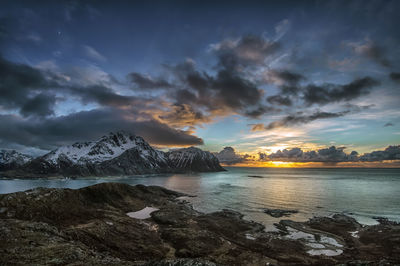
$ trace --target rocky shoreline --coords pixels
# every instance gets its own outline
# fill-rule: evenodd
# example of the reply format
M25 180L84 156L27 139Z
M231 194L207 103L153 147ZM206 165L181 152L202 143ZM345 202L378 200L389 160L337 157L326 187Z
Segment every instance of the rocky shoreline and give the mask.
M139 185L133 186L117 183L104 183L75 190L39 188L22 192L0 195L0 265L180 265L391 265L400 263L400 225L383 219L379 225L363 226L348 216L337 214L332 217L315 217L304 223L282 220L276 225L280 232L266 232L261 224L245 220L241 214L230 210L206 214L198 212L181 198L187 195L160 187Z

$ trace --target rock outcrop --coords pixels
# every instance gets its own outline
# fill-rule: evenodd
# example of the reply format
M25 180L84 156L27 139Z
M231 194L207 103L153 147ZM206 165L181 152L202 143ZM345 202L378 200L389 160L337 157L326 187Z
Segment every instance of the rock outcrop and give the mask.
M104 136L97 141L77 143L70 145L61 147L41 157L34 159L10 172L1 174L6 177L49 177L64 176L71 177L94 176L112 176L157 173L176 173L192 171L200 172L219 171L225 170L220 165L218 159L212 154L194 147L174 150L166 153L155 149L148 144L142 137L122 132L117 132Z
M338 265L391 265L400 263L400 226L395 224L382 224L374 226L362 226L353 219L343 215L336 215L330 218L320 217L301 224L285 219L278 224L279 232L266 232L261 224L245 220L240 213L228 210L208 214L200 213L179 198L185 195L159 187L138 185L134 186L116 183L103 183L77 190L40 188L16 193L0 195L0 261L2 265L138 265ZM127 215L147 208L153 211L148 219L134 218Z

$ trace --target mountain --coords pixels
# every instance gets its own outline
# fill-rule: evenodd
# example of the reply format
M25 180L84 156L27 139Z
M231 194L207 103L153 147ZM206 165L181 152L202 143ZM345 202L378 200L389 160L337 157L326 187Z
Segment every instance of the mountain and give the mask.
M207 151L203 151L200 149L193 147L185 148L180 149L172 150L166 153L167 156L173 168L177 169L181 169L183 171L203 172L222 171L224 170L220 165L218 160L216 156Z
M29 156L18 152L14 150L0 150L0 171L4 171L17 168L33 159Z
M212 154L193 147L184 149L173 150L166 153L162 151L156 150L147 143L142 137L133 135L125 132L115 132L102 137L99 140L91 142L83 142L61 147L52 151L45 155L28 162L17 170L17 175L24 175L28 177L45 176L66 176L70 177L85 176L108 176L141 174L162 173L172 173L194 171L198 172L221 171L225 170L219 164L218 159Z

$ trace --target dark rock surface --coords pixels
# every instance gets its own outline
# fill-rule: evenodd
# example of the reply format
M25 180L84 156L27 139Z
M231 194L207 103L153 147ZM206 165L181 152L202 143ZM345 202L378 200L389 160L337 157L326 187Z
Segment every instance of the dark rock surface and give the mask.
M394 221L390 221L388 218L384 217L374 216L376 217L371 217L374 219L380 223L380 224L387 225L400 225L400 223Z
M331 218L321 217L312 219L305 223L298 223L288 220L281 221L278 226L280 232L266 232L261 224L245 220L240 213L229 210L206 214L195 211L191 206L178 199L182 194L159 187L138 185L134 186L116 183L104 183L76 190L39 188L22 192L0 195L0 265L210 265L368 265L388 265L400 263L400 225L384 224L363 227L353 219L343 215L336 215ZM305 239L295 239L298 235L293 235L294 230L314 237L316 243L329 239L341 245L342 253L337 256L312 256L308 253L311 249ZM159 208L147 219L137 219L129 217L127 213L141 210L146 207ZM351 231L358 231L355 236Z
M285 216L290 216L292 214L298 213L298 211L296 210L292 210L274 209L264 209L264 212L275 218L279 218Z

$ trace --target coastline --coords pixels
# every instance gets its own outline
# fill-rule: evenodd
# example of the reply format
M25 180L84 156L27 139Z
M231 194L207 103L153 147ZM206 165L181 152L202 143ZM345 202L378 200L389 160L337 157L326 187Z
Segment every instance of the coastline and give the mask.
M147 265L178 265L164 263L181 263L180 265L228 265L258 265L315 264L345 264L359 262L388 264L400 262L400 225L389 221L383 221L378 225L364 226L348 216L337 214L332 217L315 217L304 223L282 220L277 224L278 232L266 232L264 226L255 222L244 220L240 213L230 210L224 210L212 213L201 213L179 197L188 195L160 187L139 185L133 186L117 183L103 183L79 189L59 189L39 188L22 192L0 195L0 254L6 264L68 264L80 262L84 264ZM129 217L127 213L137 212L146 208L159 209L149 214L150 218L140 219Z

